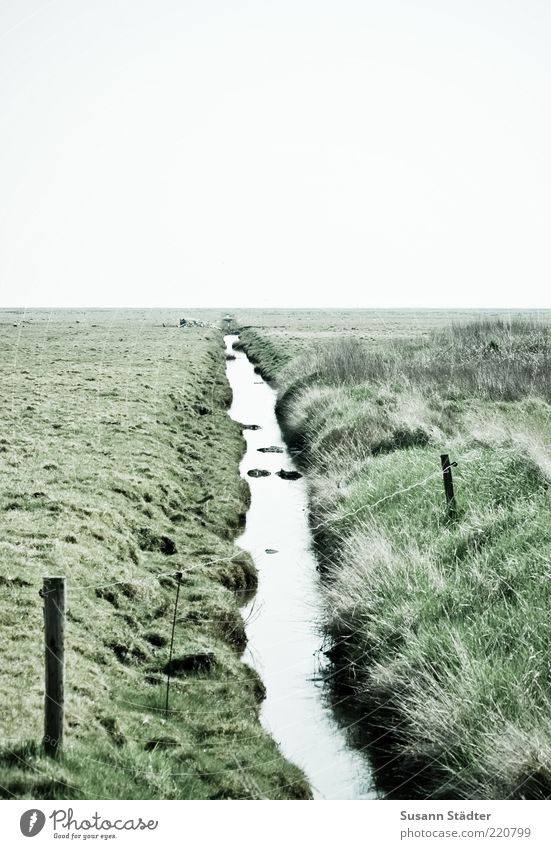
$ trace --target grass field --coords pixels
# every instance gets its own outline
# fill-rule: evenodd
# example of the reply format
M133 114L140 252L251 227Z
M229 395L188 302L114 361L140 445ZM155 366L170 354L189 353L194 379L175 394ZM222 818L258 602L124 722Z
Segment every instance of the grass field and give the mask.
M495 314L292 312L260 316L239 313L242 343L263 374L278 384L280 420L309 477L312 527L324 572L327 601L326 627L332 640L332 655L352 693L362 721L362 740L385 738L373 751L380 788L389 795L446 798L535 798L551 796L551 598L550 575L551 525L551 332L548 313L511 316ZM459 464L453 470L457 500L456 516L446 513L440 463L442 451Z
M302 774L282 757L257 720L263 685L239 659L246 637L238 606L257 581L253 563L232 542L246 510L249 490L237 474L244 443L239 427L226 415L231 396L226 380L222 333L212 328L178 329L175 311L84 312L4 311L0 313L0 587L3 660L0 671L0 796L7 798L305 798L310 794ZM43 716L43 636L41 588L43 574L67 576L67 648L66 753L60 763L45 758L40 750ZM165 676L178 570L183 572L175 644L175 674L171 686L169 717L164 718Z

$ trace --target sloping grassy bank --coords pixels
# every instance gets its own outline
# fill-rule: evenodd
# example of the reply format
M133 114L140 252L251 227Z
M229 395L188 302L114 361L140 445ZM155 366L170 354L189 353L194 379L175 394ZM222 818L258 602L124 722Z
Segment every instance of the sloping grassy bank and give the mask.
M260 334L251 327L237 328L241 338L233 345L236 350L245 350L256 371L266 380L272 383L276 381L278 375L291 359L292 355L288 347L272 341L267 337Z
M384 740L375 751L380 785L388 795L448 798L535 798L551 796L551 613L550 557L551 543L551 457L548 447L551 434L551 334L546 324L485 322L433 332L427 340L402 340L375 347L344 338L333 344L320 344L272 372L273 355L268 362L268 373L277 374L280 417L309 474L312 524L326 578L327 600L326 627L332 642L332 654L353 692L365 736ZM446 514L439 454L445 450L458 465L453 471L459 509L454 519ZM248 350L262 363L264 340L248 330L241 336Z
M306 798L310 792L300 771L285 761L257 720L263 684L240 660L246 637L238 607L257 582L251 559L231 543L248 507L248 488L237 472L245 441L226 411L232 397L225 376L222 334L209 328L177 329L177 314L154 312L36 312L0 312L0 585L3 661L0 670L0 797L7 798ZM43 691L42 575L67 576L66 752L59 764L41 754ZM164 715L166 673L178 571L183 573L176 626L169 716Z

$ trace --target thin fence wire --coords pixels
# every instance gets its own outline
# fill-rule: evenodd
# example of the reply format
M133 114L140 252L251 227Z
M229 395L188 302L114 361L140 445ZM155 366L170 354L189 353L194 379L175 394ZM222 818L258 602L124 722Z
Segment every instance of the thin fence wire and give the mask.
M174 568L169 571L136 578L128 577L109 582L97 584L81 584L71 581L71 591L77 591L106 589L121 585L136 584L144 584L151 582L158 581L163 578L175 578L177 573L190 574L195 570L222 563L229 563L238 561L243 555L239 553L196 563L188 567ZM440 468L433 473L412 483L405 487L401 487L373 502L363 504L353 510L342 513L332 519L325 519L314 525L310 525L310 531L315 532L323 528L328 528L339 524L346 519L355 516L365 510L373 511L383 503L415 489L423 487L436 478L442 478L442 469ZM231 591L235 593L250 594L253 590L246 588ZM261 548L251 554L253 561L261 555ZM463 465L469 461L461 461ZM18 584L16 589L22 589Z
M416 488L424 486L434 479L442 476L442 469L438 470L424 478L414 482L406 487L402 487L372 503L363 504L354 510L340 515L332 520L326 520L312 527L311 530L315 531L325 526L333 525L343 521L345 519L356 515L364 510L373 510L386 501L390 499L406 493ZM176 573L174 569L168 572L135 579L129 578L123 579L105 584L73 584L71 581L71 589L83 591L93 589L93 590L131 583L136 584L145 583L151 581L157 581L161 578L166 577L174 577ZM432 759L425 765L414 775L409 777L401 784L396 785L392 792L396 792L404 784L408 783L421 774L433 764L442 761L448 750ZM216 563L233 561L237 555L230 557L223 557L201 563L195 564L187 570L181 570L188 573L198 568L202 568ZM376 711L381 709L380 704L374 711L368 712L355 721L344 727L344 732L349 731L357 724L363 722ZM170 773L174 777L185 776L196 777L199 775L213 775L217 773L204 773L199 770L191 773ZM34 766L23 759L16 753L11 750L3 750L9 751L18 759L36 771L41 772ZM148 710L157 710L153 705L140 705L136 703L128 702L126 704L134 704ZM237 758L235 755L237 765L233 770L242 772L242 766L237 762ZM80 790L75 786L60 782L71 789ZM526 778L512 793L516 792L528 779ZM225 768L219 772L224 773L232 770L232 768ZM236 592L250 593L252 590L237 590ZM365 748L369 748L375 741L370 741ZM5 788L1 788L11 795L16 796ZM404 719L403 723L398 723L397 728L407 722ZM181 713L176 711L170 711L172 714ZM226 621L224 617L217 621ZM401 754L397 754L394 758L399 758ZM282 756L280 756L273 761L280 760ZM351 634L345 639L350 639ZM215 621L212 618L207 621ZM163 712L163 708L157 708ZM105 764L109 762L97 762ZM378 769L372 772L377 773ZM342 669L338 671L342 674ZM135 771L129 770L135 774ZM341 701L346 701L346 698ZM150 773L143 773L147 775Z

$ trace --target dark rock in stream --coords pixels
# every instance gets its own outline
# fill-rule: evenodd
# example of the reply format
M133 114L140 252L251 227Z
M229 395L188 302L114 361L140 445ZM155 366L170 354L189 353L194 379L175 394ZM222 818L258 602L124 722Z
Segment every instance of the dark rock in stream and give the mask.
M302 478L302 474L296 471L292 470L286 470L282 469L275 474L284 480L296 480Z
M271 548L268 548L264 550L266 554L275 554L279 551Z
M266 447L258 448L257 450L262 453L283 453L284 449L282 447L274 446L269 446L271 447Z
M270 476L271 473L267 470L261 469L252 469L247 472L248 476L255 478L265 477Z
M256 430L261 429L259 425L255 424L241 424L242 431L243 430Z

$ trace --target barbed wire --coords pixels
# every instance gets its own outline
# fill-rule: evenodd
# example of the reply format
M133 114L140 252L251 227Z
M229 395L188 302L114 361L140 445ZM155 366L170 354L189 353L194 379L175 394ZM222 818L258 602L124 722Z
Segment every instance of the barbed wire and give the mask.
M238 553L196 563L188 567L184 567L180 570L176 568L166 572L160 572L152 575L135 578L126 577L111 582L96 584L81 584L71 581L71 588L81 590L96 589L105 589L120 585L147 583L151 581L157 581L162 578L176 577L178 570L188 574L195 570L224 562L228 563L239 561L243 556L243 549ZM363 504L353 510L341 514L333 519L325 519L314 525L309 525L310 531L314 532L326 527L331 527L340 523L346 519L354 516L365 510L374 510L381 504L400 495L425 485L436 478L441 478L444 470L440 469L412 483L405 487L401 487L373 502ZM255 562L264 550L260 545L254 552L247 551ZM255 590L244 588L231 591L235 593L250 593ZM303 508L297 512L297 516L303 514ZM462 460L462 465L468 461Z
M159 581L164 578L176 578L177 574L190 575L197 570L221 563L227 563L238 562L243 556L243 549L236 553L193 564L180 570L174 568L166 572L161 572L137 578L127 577L114 581L97 584L81 584L70 581L71 590L98 590L127 585L140 585ZM310 533L314 533L323 528L328 528L338 525L347 519L353 517L366 510L372 511L385 502L398 496L424 486L431 481L441 477L448 470L440 468L432 473L404 487L400 487L373 502L365 503L354 509L340 514L332 519L325 519L314 525L309 524ZM250 596L255 595L257 587L246 587L229 590L232 594ZM228 622L229 616L209 617L201 619L198 625L214 622ZM263 550L261 545L255 549L246 551L251 557L253 562L257 562ZM462 458L462 465L469 464L469 459ZM14 583L11 588L21 590L20 585ZM303 515L305 509L301 508L297 515ZM42 597L48 593L43 590L39 590ZM458 464L450 462L450 467Z
M353 510L339 516L331 520L326 520L310 528L311 531L315 531L325 526L329 526L342 521L346 518L356 515L363 510L368 509L373 510L382 503L401 494L406 493L414 488L423 486L432 480L442 475L442 470L440 469L430 475L411 484L406 487L402 487L372 503L363 504ZM165 573L161 573L141 578L131 579L124 579L107 584L71 584L71 587L79 590L98 589L105 588L122 584L137 583L141 583L165 577L174 577L176 570ZM240 555L233 555L230 557L224 557L191 566L188 571L210 565L214 563L225 561L226 562L233 560ZM354 722L349 725L344 727L345 731L350 729L358 722L364 721L371 713L367 713ZM420 774L432 764L441 759L442 754L431 760L430 763L421 769L413 777L415 777ZM190 773L174 773L170 776L184 776L188 775L194 777L198 775L197 771ZM242 771L242 766L238 764L236 768L227 768L219 772L226 772L230 769ZM407 777L406 781L394 788L395 790L400 788L403 784L410 781L412 777ZM218 773L205 773L199 770L199 775L213 775ZM399 723L394 727L398 728L407 721L405 719L403 723ZM67 784L66 786L72 789L79 789ZM209 619L203 621L226 621ZM248 589L241 592L249 593L252 591ZM345 640L348 640L353 634L346 636ZM153 707L147 706L148 709L153 710ZM145 775L151 774L146 771ZM372 744L370 742L365 748ZM135 774L134 770L129 770ZM273 760L279 760L281 757Z
M444 759L454 747L450 745L437 755L431 758L416 771L408 774L403 781L384 791L383 795L394 797L397 790L406 785L411 786L416 778L436 763L449 772L449 766ZM226 767L220 770L208 771L198 768L192 772L163 773L163 777L177 778L181 777L200 778L220 775L243 770L242 764L235 767ZM375 789L373 779L380 773L387 771L390 765L404 756L400 749L394 756L385 758L380 767L371 767L365 782ZM3 748L4 752L8 752L36 772L58 783L80 792L81 788L69 784L49 775L18 755L15 751ZM347 725L343 726L344 734L357 724L365 722L367 718L385 708L393 697L391 697ZM379 737L371 739L362 746L354 746L354 750L360 754L369 752L378 742L383 741L388 737L388 731L384 731ZM510 792L506 798L514 797L519 789L536 774L538 770L531 770ZM153 775L150 769L142 772L134 768L130 769L117 764L117 768L137 777ZM287 759L280 753L276 758L260 760L259 765L266 765ZM441 793L442 787L425 796L428 798L446 798ZM408 720L406 718L393 725L394 732L408 724ZM89 759L93 763L103 766L112 766L109 761ZM0 784L2 789L15 798L19 797ZM286 786L292 787L295 782L285 782ZM456 774L462 774L468 766ZM262 734L251 739L260 739ZM333 768L329 763L327 769ZM461 798L472 798L463 795ZM237 757L236 752L231 755Z

